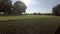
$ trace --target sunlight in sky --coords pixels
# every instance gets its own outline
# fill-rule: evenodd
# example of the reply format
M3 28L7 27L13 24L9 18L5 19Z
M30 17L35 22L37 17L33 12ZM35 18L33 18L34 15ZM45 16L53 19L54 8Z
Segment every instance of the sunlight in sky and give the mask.
M55 5L60 4L60 0L12 0L13 2L13 3L17 1L21 1L25 3L27 7L26 12L27 13L35 13L33 12L39 13L37 12L44 13L51 13L52 11L52 9Z
M27 8L26 13L34 13L34 11L37 12L37 10L33 9L32 10L32 5L36 5L38 3L36 1L32 0L18 0L24 2L26 4Z

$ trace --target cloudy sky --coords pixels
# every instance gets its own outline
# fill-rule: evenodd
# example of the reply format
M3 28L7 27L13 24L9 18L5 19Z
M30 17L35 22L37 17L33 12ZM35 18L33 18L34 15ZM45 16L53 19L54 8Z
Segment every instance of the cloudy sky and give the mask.
M27 5L25 6L27 6L26 13L36 13L34 12L39 13L39 12L42 13L51 13L53 11L51 11L54 6L58 4L60 4L60 0L18 0L23 2ZM13 3L17 1L17 0L12 0L13 2Z

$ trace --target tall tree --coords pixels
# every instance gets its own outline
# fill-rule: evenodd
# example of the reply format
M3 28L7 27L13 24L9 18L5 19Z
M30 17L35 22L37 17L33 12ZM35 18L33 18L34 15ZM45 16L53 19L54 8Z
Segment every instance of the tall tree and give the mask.
M60 4L59 4L55 6L54 6L52 11L53 13L53 15L60 16Z
M12 5L12 1L10 0L0 0L0 12L4 12L2 13L4 14L8 13L10 15Z
M20 14L25 13L26 7L26 6L23 2L19 1L17 1L14 3L15 9L19 15Z

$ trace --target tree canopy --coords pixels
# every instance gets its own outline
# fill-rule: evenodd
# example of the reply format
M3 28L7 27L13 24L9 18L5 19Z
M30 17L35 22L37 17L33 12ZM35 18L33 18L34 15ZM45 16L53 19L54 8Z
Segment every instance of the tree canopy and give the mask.
M10 15L12 13L10 12L15 12L15 10L17 14L20 14L25 13L26 7L26 6L23 2L19 1L17 1L13 4L15 5L13 5L11 0L0 0L0 14L3 13L3 15Z
M19 14L25 13L26 7L26 6L23 2L19 1L17 1L14 3L15 9Z
M53 13L53 15L60 16L60 4L59 4L55 6L54 6L52 11Z
M0 0L0 12L3 12L4 15L7 15L4 13L8 12L6 13L10 14L12 5L12 1L10 0Z

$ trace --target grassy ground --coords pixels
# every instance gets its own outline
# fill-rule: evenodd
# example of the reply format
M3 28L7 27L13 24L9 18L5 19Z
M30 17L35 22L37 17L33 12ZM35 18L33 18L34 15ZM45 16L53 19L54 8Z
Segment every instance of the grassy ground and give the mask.
M52 16L45 16L33 15L26 15L24 16L0 16L0 34L54 34L57 29L57 28L60 24L60 17Z

